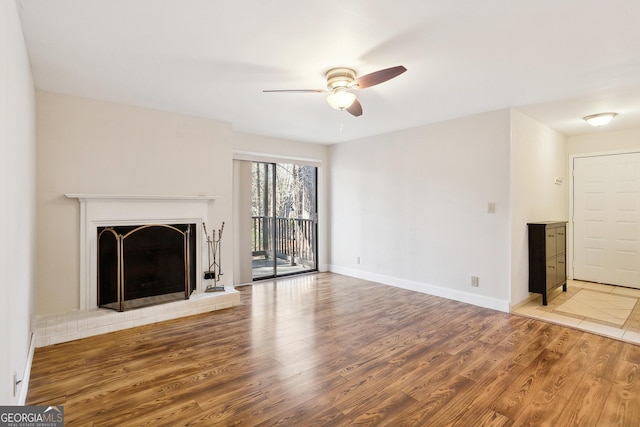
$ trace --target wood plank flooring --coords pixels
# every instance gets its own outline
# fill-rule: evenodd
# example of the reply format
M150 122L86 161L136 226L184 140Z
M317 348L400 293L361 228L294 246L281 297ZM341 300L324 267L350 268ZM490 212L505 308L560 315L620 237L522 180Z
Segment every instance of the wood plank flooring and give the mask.
M336 426L359 425L421 426L638 426L640 422L640 347L569 328L330 273L323 273L240 287L242 305L234 308L160 323L37 349L34 356L27 405L64 405L66 426L215 426L231 425L254 426Z

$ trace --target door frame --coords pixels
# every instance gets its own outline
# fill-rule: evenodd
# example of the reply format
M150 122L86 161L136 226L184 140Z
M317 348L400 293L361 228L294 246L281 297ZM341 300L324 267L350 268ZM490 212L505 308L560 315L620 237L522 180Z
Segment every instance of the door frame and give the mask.
M574 160L578 158L598 157L603 156L640 153L640 149L634 149L614 150L608 151L572 154L569 155L569 163L568 167L569 171L569 221L567 231L567 277L570 279L574 279L574 247L575 243L574 238Z
M269 239L273 251L272 255L273 259L272 274L256 277L253 273L252 268L252 277L254 282L263 280L274 279L289 276L312 273L319 271L318 266L318 167L313 165L302 165L298 163L286 162L275 162L253 161L251 165L261 165L270 166L271 184L271 188L267 185L263 190L270 193L270 199L266 198L265 209L268 204L272 214L273 222L269 234ZM282 273L278 271L278 248L282 242L280 239L283 235L283 231L289 230L288 224L284 230L280 228L283 217L279 217L277 213L279 166L308 167L313 168L313 205L315 212L311 212L312 218L306 220L311 222L310 230L311 229L313 261L314 267L309 269ZM295 251L291 253L292 259L292 267L295 262ZM270 182L266 178L268 168L265 167L265 183Z
M316 230L317 271L321 272L329 270L327 245L328 237L328 179L326 167L326 159L263 152L233 149L234 175L232 186L233 206L233 231L234 235L233 256L233 263L234 271L233 282L234 286L249 285L253 283L251 267L252 261L250 251L247 257L247 248L250 248L250 227L246 225L250 218L245 216L250 211L251 195L251 178L250 167L245 167L253 162L280 163L292 163L317 167L316 188L317 207Z

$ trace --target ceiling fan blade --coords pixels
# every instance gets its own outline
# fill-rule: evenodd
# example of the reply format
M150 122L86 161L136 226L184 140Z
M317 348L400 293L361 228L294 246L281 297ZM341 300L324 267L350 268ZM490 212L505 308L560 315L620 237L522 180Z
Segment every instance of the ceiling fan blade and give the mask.
M355 80L351 85L352 87L356 87L361 89L373 86L382 83L398 76L408 70L403 66L396 66L393 67L377 71L363 76Z
M321 93L328 92L327 90L315 89L295 89L293 90L263 90L263 92L268 92L272 93L273 92L294 93Z
M361 116L363 112L362 107L358 100L356 98L351 105L351 106L346 109L349 113L356 117Z

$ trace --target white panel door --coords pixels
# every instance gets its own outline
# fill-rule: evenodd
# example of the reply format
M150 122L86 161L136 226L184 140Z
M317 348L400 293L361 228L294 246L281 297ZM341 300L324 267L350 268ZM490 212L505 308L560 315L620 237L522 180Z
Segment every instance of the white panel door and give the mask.
M574 240L574 279L640 288L640 153L574 158Z

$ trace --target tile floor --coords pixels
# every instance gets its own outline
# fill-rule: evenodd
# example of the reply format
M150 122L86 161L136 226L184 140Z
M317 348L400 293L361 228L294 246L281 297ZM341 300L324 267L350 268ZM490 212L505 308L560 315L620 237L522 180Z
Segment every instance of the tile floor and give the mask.
M636 289L572 280L567 280L567 293L560 288L555 290L548 296L548 306L542 306L541 296L513 309L513 313L585 330L640 345L640 289Z

